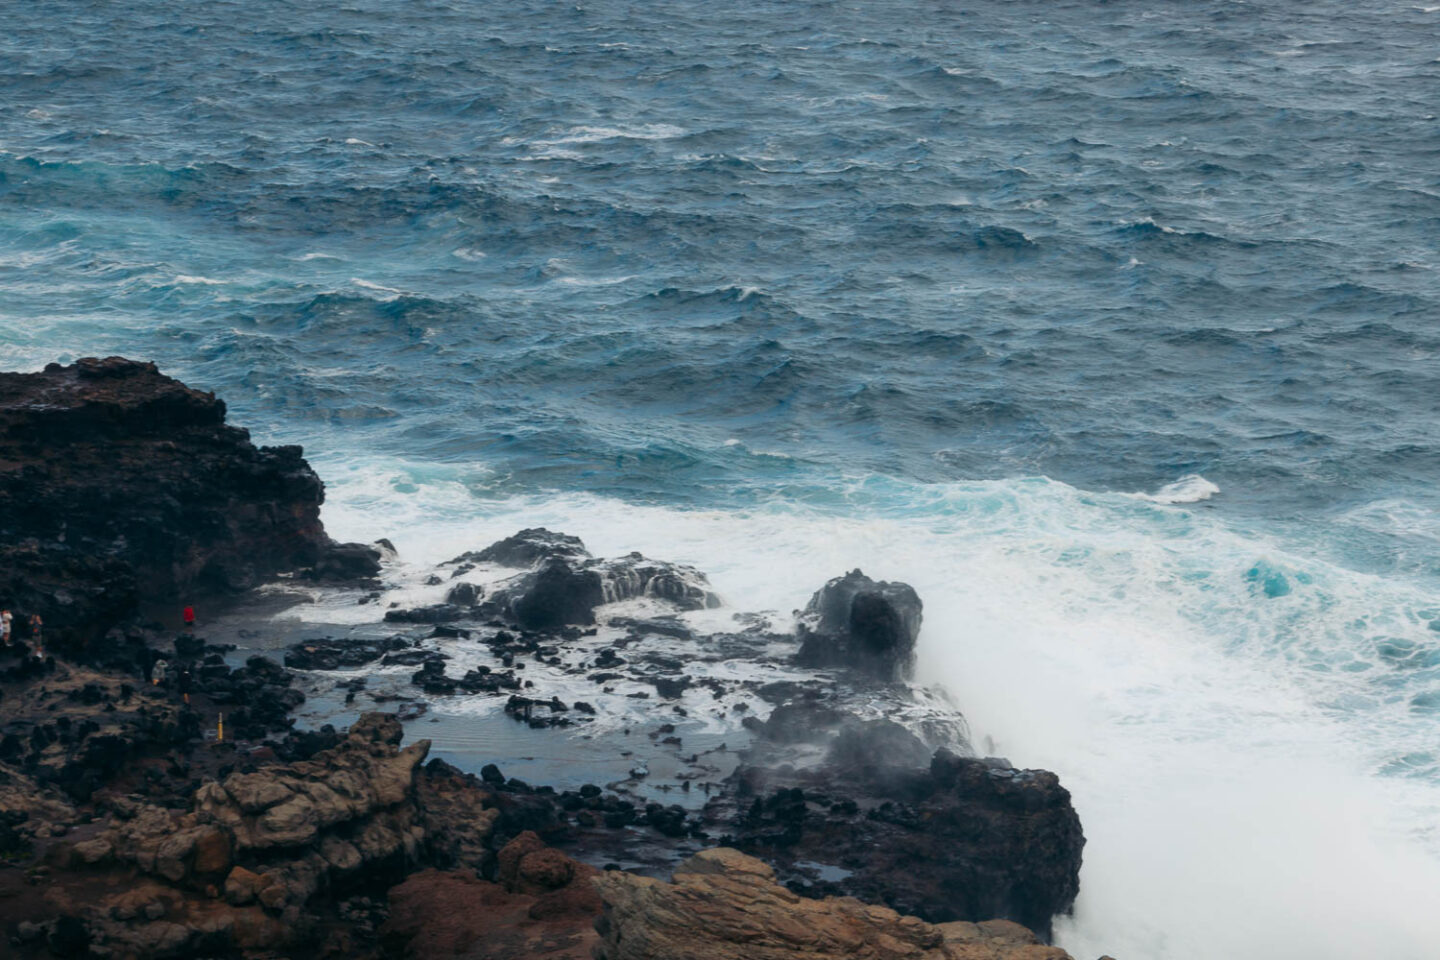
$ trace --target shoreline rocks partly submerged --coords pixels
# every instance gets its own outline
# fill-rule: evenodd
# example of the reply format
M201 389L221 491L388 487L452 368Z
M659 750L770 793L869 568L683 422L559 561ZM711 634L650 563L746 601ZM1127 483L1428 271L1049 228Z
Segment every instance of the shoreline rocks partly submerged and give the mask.
M792 635L758 618L709 634L683 616L720 605L702 572L638 555L596 559L575 536L533 528L443 564L429 577L442 603L376 611L375 637L318 638L291 645L283 667L259 655L237 668L223 649L140 620L145 609L204 591L235 594L277 574L368 583L362 603L380 598L380 549L331 541L318 523L323 487L295 448L258 449L224 420L224 404L133 362L113 358L0 379L0 588L20 613L43 612L52 642L48 659L34 660L26 643L0 652L0 863L0 928L20 955L103 956L442 956L656 958L690 931L690 956L991 958L1064 958L1004 918L1044 935L1076 897L1083 834L1067 793L1052 774L972 756L958 712L933 709L917 723L909 676L921 619L921 599L905 584L877 583L855 570L818 590ZM674 760L676 802L663 802L643 754L618 781L555 787L518 781L490 763L474 776L427 756L428 740L403 747L397 716L364 712L348 729L291 730L299 678L310 684L338 669L344 702L401 700L401 716L416 717L450 697L495 697L504 709L479 722L584 731L596 751L630 745L626 704L644 703L648 742ZM699 752L684 743L702 713L741 744ZM752 953L727 932L742 913L770 952ZM691 919L667 899L703 891L707 906ZM173 663L165 683L148 683L160 647ZM612 869L618 861L636 862L673 885ZM32 500L59 510L60 522L27 516ZM556 694L579 683L595 691L581 698ZM211 724L229 711L229 737Z

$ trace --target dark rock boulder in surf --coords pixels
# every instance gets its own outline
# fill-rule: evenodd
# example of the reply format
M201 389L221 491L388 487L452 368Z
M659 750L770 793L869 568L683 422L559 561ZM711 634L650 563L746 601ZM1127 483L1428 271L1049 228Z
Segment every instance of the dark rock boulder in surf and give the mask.
M451 605L465 607L475 606L479 601L483 593L482 589L473 583L462 581L450 589L446 594L445 603Z
M1015 769L1005 760L970 757L962 726L940 731L929 745L913 731L889 718L864 719L810 690L777 707L766 721L750 725L757 735L721 792L706 804L705 831L772 864L790 889L807 896L849 895L869 903L882 903L933 923L1005 918L1047 935L1053 916L1068 909L1076 896L1084 837L1069 795L1052 772Z
M848 667L887 681L906 678L913 669L916 642L922 622L922 604L914 589L905 583L876 582L857 569L830 581L814 595L805 610L800 629L802 644L796 660L803 665L822 667Z
M719 607L721 600L710 590L707 577L695 568L684 565L647 559L637 551L613 560L590 561L589 568L599 571L604 579L606 602L616 602L641 597L648 597L666 601L682 610L696 610Z
M225 402L159 373L155 365L114 357L50 365L42 373L0 373L0 593L14 610L43 615L48 638L83 645L143 607L177 608L197 598L241 591L287 571L346 578L374 576L380 552L359 544L336 545L325 533L319 515L325 489L297 446L255 447L247 431L225 424Z
M466 614L466 610L454 604L443 603L429 606L415 608L388 610L384 617L384 622L395 623L440 624L460 619Z
M923 757L918 744L886 721L845 727L832 744L827 762L807 767L742 765L731 777L732 795L712 802L706 812L706 827L734 846L768 860L792 889L807 896L849 895L869 903L882 903L933 923L1009 918L1047 937L1054 916L1069 909L1078 893L1083 834L1069 795L1053 772L1015 769L1003 761L962 757L941 748L926 767L914 764ZM839 868L817 877L815 863Z
M829 747L827 762L836 768L871 774L887 769L920 767L930 760L931 752L919 738L899 723L885 718L854 723L844 726Z
M578 537L551 531L544 528L528 528L492 544L482 550L468 552L451 560L449 564L478 563L492 563L512 567L529 567L550 556L587 558L591 555Z
M605 602L604 581L598 572L573 563L565 557L547 557L532 571L523 575L498 592L495 598L503 612L527 629L545 630L558 628L570 624L591 624L595 622L594 609Z
M381 559L384 554L380 544L370 545L355 543L335 543L331 542L309 573L313 579L346 581L374 578L379 571Z
M617 559L592 559L563 555L546 556L531 570L497 587L490 599L494 610L529 630L552 630L568 625L586 625L595 623L594 609L604 604L645 597L661 600L683 610L697 610L720 605L704 574L688 566L647 559L637 552Z

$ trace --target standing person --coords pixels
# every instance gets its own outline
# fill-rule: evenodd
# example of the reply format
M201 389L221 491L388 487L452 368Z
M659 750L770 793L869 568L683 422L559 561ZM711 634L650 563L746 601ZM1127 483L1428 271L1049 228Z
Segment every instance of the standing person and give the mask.
M3 637L3 642L6 647L12 645L12 612L8 609L4 609L0 614L0 637Z
M43 621L40 615L37 613L31 616L30 621L31 635L34 645L34 655L36 659L44 659L42 630L43 632Z
M190 703L190 694L192 687L192 675L188 664L181 667L178 679L178 688L182 695L184 704L188 706Z
M152 669L152 685L157 687L164 682L169 662L162 657L156 660Z
M193 606L188 605L183 608L183 619L184 625L187 631L193 631L195 624L195 614Z

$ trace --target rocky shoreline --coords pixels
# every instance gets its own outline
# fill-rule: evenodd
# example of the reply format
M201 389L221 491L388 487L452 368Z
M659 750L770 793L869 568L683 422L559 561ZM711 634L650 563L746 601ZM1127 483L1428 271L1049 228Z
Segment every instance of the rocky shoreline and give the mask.
M318 520L324 487L296 448L257 448L225 419L224 403L163 376L151 365L113 358L0 377L0 599L16 613L17 638L0 652L0 933L20 956L681 957L1065 958L1042 941L1078 893L1083 831L1056 775L974 755L958 710L907 683L924 608L912 589L852 572L821 586L792 624L770 615L727 614L701 570L637 555L594 558L577 536L534 528L456 557L401 584L392 546L333 543ZM532 731L571 752L549 782L526 782L502 755L463 771L406 731L454 703L481 704L469 725ZM329 591L364 615L343 629L251 643L274 632L250 591L274 580ZM226 599L234 637L167 621L188 604ZM295 723L302 703L337 723ZM29 634L30 614L42 615L43 635Z

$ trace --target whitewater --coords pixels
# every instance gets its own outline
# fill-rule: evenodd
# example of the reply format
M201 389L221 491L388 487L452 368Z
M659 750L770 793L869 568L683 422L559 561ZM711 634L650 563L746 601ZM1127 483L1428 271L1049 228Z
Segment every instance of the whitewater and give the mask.
M1075 915L1058 921L1057 942L1079 958L1431 958L1440 936L1440 458L1440 368L1435 8L1390 2L984 3L734 3L721 16L704 4L380 2L298 8L272 0L186 7L136 0L119 16L16 8L0 38L0 368L27 370L88 355L129 354L223 397L261 443L300 443L328 486L324 523L340 539L390 538L417 569L535 524L581 536L597 556L637 551L704 569L731 611L793 612L826 579L853 568L913 584L926 604L917 682L949 692L981 750L1060 774L1088 836Z
M1094 494L1045 478L944 485L859 484L856 508L837 513L782 504L745 511L679 510L562 493L479 502L460 482L421 480L397 462L379 471L358 464L326 512L326 524L357 538L391 535L405 558L426 566L525 525L579 531L599 554L638 550L700 566L732 609L791 614L826 577L860 564L869 574L912 582L927 603L917 682L942 688L962 707L977 748L1061 773L1082 816L1088 840L1076 913L1058 922L1056 942L1074 954L1156 957L1430 955L1440 926L1430 906L1440 883L1440 792L1433 775L1434 722L1380 671L1431 666L1438 610L1427 592L1346 570L1267 538L1235 532L1202 507L1158 495Z

